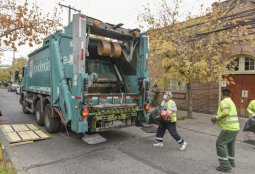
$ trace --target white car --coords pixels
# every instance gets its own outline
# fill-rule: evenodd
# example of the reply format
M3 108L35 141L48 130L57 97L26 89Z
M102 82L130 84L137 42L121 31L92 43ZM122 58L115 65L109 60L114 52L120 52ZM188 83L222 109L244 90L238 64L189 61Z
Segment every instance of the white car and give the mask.
M20 87L19 85L16 89L16 94L20 94Z
M8 89L9 92L16 92L16 89L20 86L17 84L11 84Z

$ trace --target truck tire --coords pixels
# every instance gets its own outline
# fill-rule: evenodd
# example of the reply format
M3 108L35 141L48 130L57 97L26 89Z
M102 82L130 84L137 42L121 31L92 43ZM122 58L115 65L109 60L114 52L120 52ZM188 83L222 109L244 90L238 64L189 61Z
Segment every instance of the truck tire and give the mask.
M43 120L43 116L41 107L41 103L39 100L36 104L35 109L35 113L36 121L39 126L43 126L44 121Z
M22 100L22 109L24 114L29 114L30 112L26 109L25 102L26 101Z
M52 114L52 109L50 104L47 104L44 109L44 111L43 115L45 127L47 131L47 132L51 133L55 133L59 131L60 129L61 123L59 118L58 117L54 117L53 115L54 113L55 115L54 110Z

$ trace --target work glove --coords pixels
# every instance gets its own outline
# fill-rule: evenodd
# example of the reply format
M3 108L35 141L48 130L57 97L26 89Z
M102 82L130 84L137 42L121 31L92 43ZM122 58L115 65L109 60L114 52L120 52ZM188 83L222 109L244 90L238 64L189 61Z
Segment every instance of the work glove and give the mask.
M214 116L212 119L211 117L211 121L214 125L215 124L217 120L216 119Z

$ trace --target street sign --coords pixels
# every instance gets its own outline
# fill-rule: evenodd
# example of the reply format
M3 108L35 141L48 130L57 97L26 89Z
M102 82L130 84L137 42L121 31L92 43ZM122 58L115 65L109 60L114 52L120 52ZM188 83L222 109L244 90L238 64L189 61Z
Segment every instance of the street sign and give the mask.
M242 98L248 98L248 90L242 90Z

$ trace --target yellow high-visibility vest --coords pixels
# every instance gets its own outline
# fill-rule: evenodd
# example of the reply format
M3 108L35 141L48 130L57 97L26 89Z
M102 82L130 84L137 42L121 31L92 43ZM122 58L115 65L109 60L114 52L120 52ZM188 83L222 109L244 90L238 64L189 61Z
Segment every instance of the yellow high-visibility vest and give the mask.
M251 118L255 113L255 100L252 100L249 104L247 108L247 110L249 114L249 118Z
M176 122L177 121L177 117L176 112L172 112L171 119L170 121L172 122ZM173 100L169 100L168 103L168 107L167 108L168 110L172 109L173 104ZM164 99L161 104L162 108L163 107L166 101Z
M240 128L236 107L234 103L231 99L230 97L223 99L220 103L218 109L216 118L217 122L216 123L224 130L238 131Z

